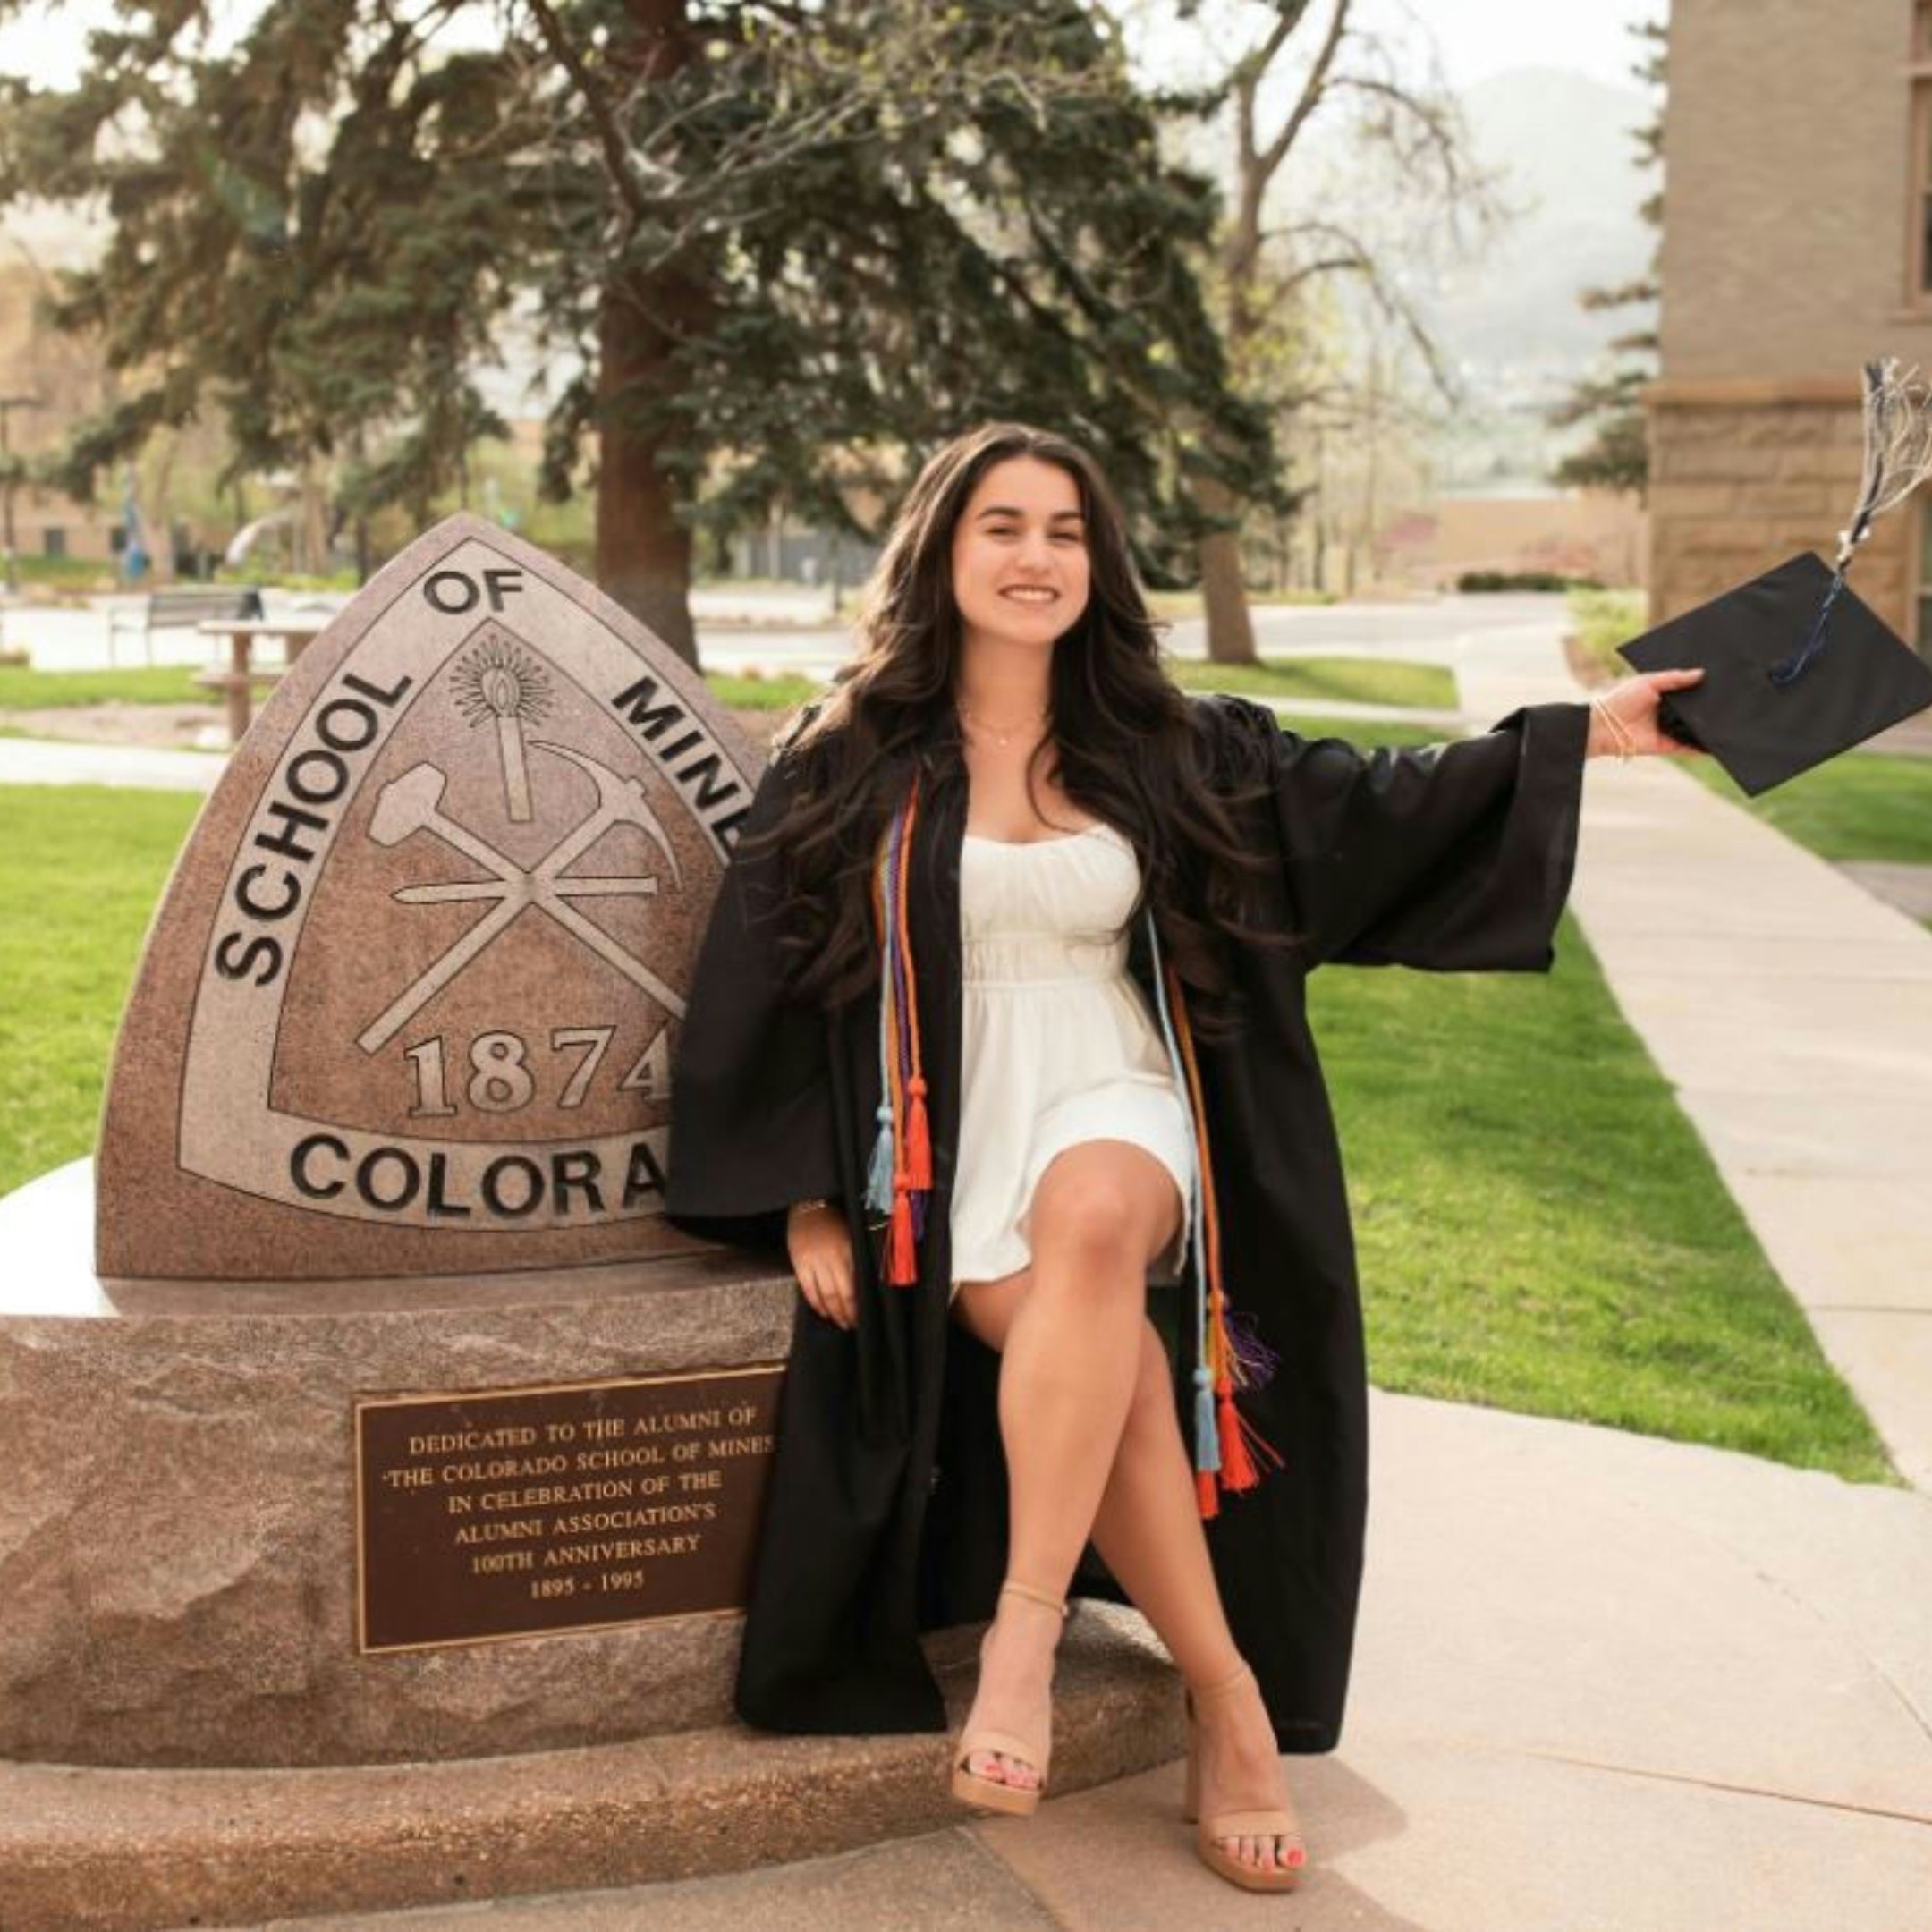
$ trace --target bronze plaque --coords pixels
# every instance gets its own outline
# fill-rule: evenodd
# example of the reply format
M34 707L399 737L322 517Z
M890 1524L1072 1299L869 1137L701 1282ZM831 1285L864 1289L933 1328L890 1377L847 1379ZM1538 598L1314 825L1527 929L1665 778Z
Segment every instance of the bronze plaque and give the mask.
M741 1610L748 1598L754 1537L771 1464L782 1364L509 1389L377 1398L356 1402L358 1645L363 1653L410 1649Z

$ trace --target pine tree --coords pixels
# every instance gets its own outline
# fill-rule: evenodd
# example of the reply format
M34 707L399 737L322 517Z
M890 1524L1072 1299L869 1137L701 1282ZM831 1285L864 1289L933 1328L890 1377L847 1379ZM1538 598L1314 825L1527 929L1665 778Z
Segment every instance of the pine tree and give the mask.
M85 497L100 469L213 400L225 410L234 446L229 477L269 467L336 472L337 509L351 515L395 502L424 520L478 436L504 434L473 379L519 303L534 309L545 350L581 364L547 418L541 488L551 500L595 487L598 580L678 649L693 654L688 598L694 538L786 508L866 538L849 494L866 489L889 512L924 451L978 419L1011 416L1070 430L1095 452L1128 503L1140 568L1157 586L1188 574L1203 479L1277 502L1273 442L1263 413L1233 396L1195 270L1219 210L1213 183L1159 157L1154 121L1106 18L1071 0L524 0L487 49L439 47L459 0L399 12L386 0L270 0L238 47L208 53L197 5L149 0L90 41L91 68L70 94L0 80L0 199L106 196L114 232L102 262L67 283L55 320L97 332L109 362L145 376L114 411L79 428L60 467L62 486Z
M1656 377L1659 339L1654 320L1611 338L1609 351L1626 359L1605 377L1581 379L1546 419L1559 428L1587 421L1595 424L1591 441L1557 463L1552 479L1561 486L1645 492L1648 481L1647 429L1639 392ZM1631 132L1639 151L1635 165L1644 170L1661 165L1664 102L1667 65L1667 28L1664 22L1634 23L1629 30L1649 47L1631 72L1659 91L1651 119ZM1587 288L1578 298L1580 306L1591 312L1638 307L1653 315L1661 295L1659 267L1664 191L1660 186L1640 203L1639 216L1660 235L1646 275L1623 284Z

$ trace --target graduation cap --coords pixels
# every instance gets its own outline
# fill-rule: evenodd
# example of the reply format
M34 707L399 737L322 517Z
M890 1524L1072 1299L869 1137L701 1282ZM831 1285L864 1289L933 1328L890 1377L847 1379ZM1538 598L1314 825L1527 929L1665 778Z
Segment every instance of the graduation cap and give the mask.
M1932 668L1846 586L1846 572L1877 516L1901 500L1932 470L1932 393L1889 360L1865 365L1865 458L1859 507L1831 565L1807 551L1619 648L1619 653L1638 671L1702 667L1702 680L1659 699L1657 724L1673 737L1713 754L1748 795L1766 792L1932 704Z

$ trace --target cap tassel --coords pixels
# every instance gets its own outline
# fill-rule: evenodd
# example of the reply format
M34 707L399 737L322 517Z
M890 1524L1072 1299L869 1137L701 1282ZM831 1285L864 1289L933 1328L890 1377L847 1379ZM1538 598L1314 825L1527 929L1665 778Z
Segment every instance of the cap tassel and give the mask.
M1767 671L1768 681L1780 690L1792 684L1826 645L1830 618L1857 552L1870 535L1874 520L1903 500L1932 474L1932 390L1916 368L1902 371L1896 357L1867 361L1863 367L1863 456L1858 504L1849 526L1841 531L1829 586L1803 644Z
M1215 1476L1213 1472L1202 1470L1196 1473L1198 1514L1204 1520L1211 1520L1218 1516L1218 1500Z

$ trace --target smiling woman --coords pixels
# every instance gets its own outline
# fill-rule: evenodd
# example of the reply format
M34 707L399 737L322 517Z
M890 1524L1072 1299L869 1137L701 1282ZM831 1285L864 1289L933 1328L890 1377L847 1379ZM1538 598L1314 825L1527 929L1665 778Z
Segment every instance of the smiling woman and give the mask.
M1545 971L1574 860L1582 763L1597 745L1588 705L1530 705L1467 741L1374 751L1283 731L1269 708L1219 693L1193 701L1168 677L1109 485L1078 445L1024 425L993 423L946 444L914 479L866 590L854 659L778 739L711 916L674 1061L665 1218L692 1234L782 1244L801 1290L734 1696L741 1716L772 1730L837 1733L943 1728L945 1699L916 1640L923 1631L989 1617L973 1708L951 1756L954 1793L988 1809L1030 1811L1048 1783L1052 1666L1068 1597L1134 1603L1165 1642L1191 1692L1189 1806L1202 1860L1239 1885L1287 1890L1306 1859L1277 1753L1335 1749L1347 1684L1364 1544L1367 1407L1360 1300L1339 1147L1306 1015L1305 977L1324 962ZM1656 747L1657 673L1605 697L1642 750ZM1179 1274L1178 1359L1150 1319L1149 1292Z

